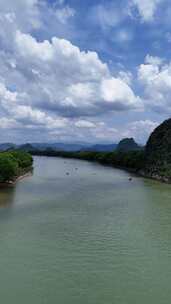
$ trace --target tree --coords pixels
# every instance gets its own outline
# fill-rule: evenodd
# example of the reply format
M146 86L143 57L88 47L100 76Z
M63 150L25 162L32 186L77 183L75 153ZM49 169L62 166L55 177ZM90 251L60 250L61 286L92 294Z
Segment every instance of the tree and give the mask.
M18 171L18 165L17 161L13 158L12 157L12 156L7 153L4 153L0 154L0 182L4 182L12 180L16 175L17 177Z

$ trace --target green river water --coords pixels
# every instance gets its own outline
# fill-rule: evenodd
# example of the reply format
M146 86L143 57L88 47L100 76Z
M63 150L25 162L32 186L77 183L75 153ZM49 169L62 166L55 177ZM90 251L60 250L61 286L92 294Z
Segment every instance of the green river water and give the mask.
M0 303L5 304L126 304L171 304L171 185L161 184L154 181L133 176L133 180L129 181L130 174L123 171L83 161L57 158L35 157L34 166L34 174L18 182L14 188L0 189Z

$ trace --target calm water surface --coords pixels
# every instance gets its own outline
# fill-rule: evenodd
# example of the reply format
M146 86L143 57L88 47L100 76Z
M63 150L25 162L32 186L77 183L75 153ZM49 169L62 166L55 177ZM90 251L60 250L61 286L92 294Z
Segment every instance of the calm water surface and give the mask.
M171 304L171 186L136 177L130 182L128 173L99 165L77 160L65 160L58 158L40 158L36 157L34 175L19 181L15 188L5 189L0 190L0 303L8 304L99 304Z

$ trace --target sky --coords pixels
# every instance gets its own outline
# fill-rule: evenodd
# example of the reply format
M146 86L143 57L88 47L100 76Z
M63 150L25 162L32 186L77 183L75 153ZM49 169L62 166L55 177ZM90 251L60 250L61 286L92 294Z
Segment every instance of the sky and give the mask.
M125 137L134 137L137 142L144 144L147 140L149 135L159 123L171 116L171 0L0 0L0 142L12 142L16 143L33 142L78 142L101 143L115 143Z

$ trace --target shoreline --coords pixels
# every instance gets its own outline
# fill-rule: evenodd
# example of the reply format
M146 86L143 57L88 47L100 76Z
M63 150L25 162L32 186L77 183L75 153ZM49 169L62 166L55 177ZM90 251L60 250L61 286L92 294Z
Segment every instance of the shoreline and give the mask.
M23 179L32 175L32 171L33 169L29 171L24 174L18 176L13 180L5 182L0 182L0 188L6 187L15 186L17 182Z
M100 165L112 168L117 169L123 170L133 174L137 177L145 178L148 179L153 180L158 182L167 184L171 184L171 179L165 176L161 176L158 174L151 175L147 173L142 169L128 168L130 167L121 166L117 166L109 163L105 163L95 160L86 159L74 157L71 156L71 157L64 155L66 156L58 155L51 155L53 156L48 155L44 155L40 154L41 155L39 155L37 154L32 156L45 157L50 157L54 158L54 157L66 159L73 159L83 161L87 161L91 163L93 163L100 164Z

